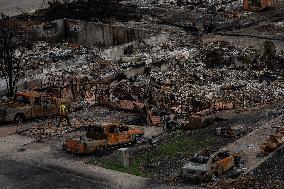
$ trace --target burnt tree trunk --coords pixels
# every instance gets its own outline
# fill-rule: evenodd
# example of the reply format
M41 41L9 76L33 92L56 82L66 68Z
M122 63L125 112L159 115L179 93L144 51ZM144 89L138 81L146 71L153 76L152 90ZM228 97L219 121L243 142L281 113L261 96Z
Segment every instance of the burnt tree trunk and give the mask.
M17 89L17 85L20 75L20 71L22 67L20 63L20 58L19 53L22 54L21 49L27 48L31 48L32 41L32 36L30 31L22 26L20 22L2 14L0 16L0 71L4 79L6 79L7 89L7 97L13 97Z
M2 74L6 80L7 86L7 96L11 97L14 95L15 91L15 87L17 84L19 76L20 69L18 60L19 59L15 58L15 54L16 46L14 48L13 43L12 36L12 32L7 29L1 29L0 32L0 59L2 59L2 63L1 68Z

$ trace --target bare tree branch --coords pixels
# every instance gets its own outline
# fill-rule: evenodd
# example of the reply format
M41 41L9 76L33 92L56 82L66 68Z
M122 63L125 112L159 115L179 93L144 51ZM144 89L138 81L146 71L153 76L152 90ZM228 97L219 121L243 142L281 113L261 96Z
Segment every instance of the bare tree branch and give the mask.
M14 96L16 87L20 76L20 72L22 67L20 58L16 56L16 52L22 49L22 50L26 48L31 47L32 43L31 36L29 30L16 20L5 15L1 12L0 21L0 59L2 59L0 67L2 75L6 79L7 87L7 95L10 97Z

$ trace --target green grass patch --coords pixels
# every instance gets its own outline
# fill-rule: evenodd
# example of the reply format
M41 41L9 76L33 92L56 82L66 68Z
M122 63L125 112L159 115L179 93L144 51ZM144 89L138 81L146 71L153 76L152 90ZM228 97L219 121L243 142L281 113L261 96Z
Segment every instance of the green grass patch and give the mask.
M144 169L140 167L143 163L138 161L132 162L130 166L129 167L125 167L118 162L116 161L108 160L104 160L102 161L96 162L92 162L90 163L95 163L97 165L104 167L104 168L114 170L131 174L139 176L141 176L149 178L153 175L152 174L143 170Z
M214 144L216 141L214 137L209 137L205 139L201 139L197 137L193 137L189 138L185 137L174 137L172 140L159 146L157 150L157 155L169 156L173 157L178 155L187 156L191 156L201 150L205 148L207 148Z
M128 173L133 174L139 176L148 177L152 177L155 173L155 171L148 170L144 168L144 167L158 159L162 157L166 157L167 159L182 158L188 158L200 151L204 149L211 149L216 147L217 139L213 134L208 136L208 134L205 136L195 135L188 137L182 133L177 133L177 135L167 140L156 146L153 146L146 150L141 151L141 153L136 153L135 158L131 158L130 165L129 167L125 167L116 160L112 159L105 159L103 158L96 161L92 161L89 163L95 164L101 166L105 168Z

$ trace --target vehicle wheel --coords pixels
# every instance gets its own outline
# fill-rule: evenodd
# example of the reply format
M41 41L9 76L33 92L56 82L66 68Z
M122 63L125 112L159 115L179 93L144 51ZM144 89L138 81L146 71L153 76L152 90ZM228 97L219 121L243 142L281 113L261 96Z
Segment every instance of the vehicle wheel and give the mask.
M142 136L138 136L140 135L136 136L135 137L133 143L136 144L142 143Z
M103 150L103 146L99 146L97 149L97 150L102 151Z
M216 172L215 171L213 175L216 177L218 177L218 175L219 175L217 171Z
M132 143L135 144L137 144L138 140L138 138L139 137L135 136Z
M235 157L234 162L235 166L236 166L240 165L241 161L241 158L239 157Z
M14 120L15 120L16 123L20 124L24 122L24 116L20 114L19 114L17 115L16 115Z

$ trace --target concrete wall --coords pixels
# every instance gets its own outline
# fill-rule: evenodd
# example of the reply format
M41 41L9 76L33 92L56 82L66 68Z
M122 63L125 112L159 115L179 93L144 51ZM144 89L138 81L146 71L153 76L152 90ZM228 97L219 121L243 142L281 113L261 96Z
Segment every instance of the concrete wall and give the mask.
M65 40L78 43L84 46L90 46L88 47L97 46L108 47L112 46L116 46L127 43L146 38L146 34L145 30L138 30L130 28L121 27L104 24L89 22L74 20L60 19L62 20L51 21L53 22L45 23L40 25L34 26L35 31L38 35L38 36L46 39L50 39L52 41L57 40Z
M138 44L138 42L132 42L130 43L129 43L117 46L104 50L101 55L107 59L116 60L118 60L122 58L127 59L127 55L125 54L125 50L128 48L133 48L133 49L137 48ZM144 44L151 46L154 46L165 43L169 41L169 35L167 34L161 34L154 36L142 40ZM129 61L136 57L131 56L130 55ZM128 62L126 61L125 61L123 62ZM132 54L131 52L130 54Z
M79 44L91 47L92 45L106 47L115 46L123 44L132 42L136 40L145 38L146 36L144 30L137 30L129 28L119 27L103 24L88 22L72 20L66 20L65 26L66 26L65 30L66 38L70 41L78 42Z

